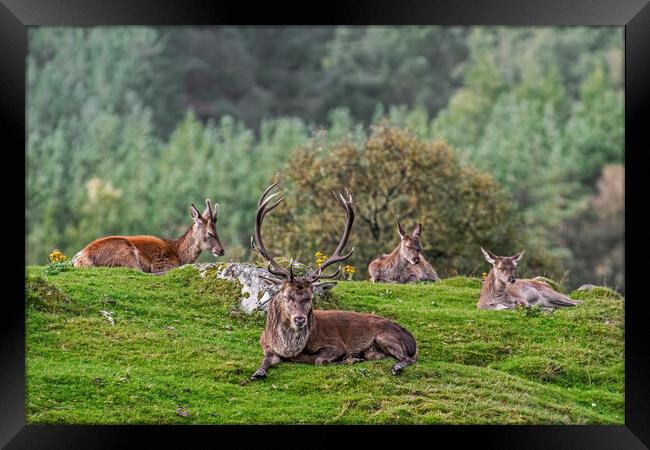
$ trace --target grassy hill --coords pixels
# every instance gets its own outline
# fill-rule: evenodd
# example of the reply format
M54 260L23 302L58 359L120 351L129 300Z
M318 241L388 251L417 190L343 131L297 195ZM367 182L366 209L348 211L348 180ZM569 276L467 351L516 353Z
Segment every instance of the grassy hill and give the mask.
M42 267L28 267L26 278L26 418L29 423L154 423L246 424L253 423L444 423L459 424L624 423L624 300L614 292L604 288L570 294L585 304L549 314L533 311L479 311L475 308L481 284L480 279L458 277L427 285L395 285L340 281L329 299L316 303L317 308L372 312L397 321L412 332L418 343L418 362L396 377L390 374L393 359L322 367L285 363L270 369L268 378L255 382L248 380L263 357L258 341L265 320L261 312L247 317L236 309L239 287L234 283L213 279L201 279L191 266L173 270L162 276L153 276L126 269L70 269L55 275L45 275ZM113 325L99 311L112 312Z

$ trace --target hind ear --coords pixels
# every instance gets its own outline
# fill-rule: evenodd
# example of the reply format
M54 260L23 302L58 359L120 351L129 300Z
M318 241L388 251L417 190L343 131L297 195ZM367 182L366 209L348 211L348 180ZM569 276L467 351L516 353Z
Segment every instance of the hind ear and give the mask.
M400 223L401 222L397 221L398 232L400 236L401 240L402 239L405 237L406 233L404 229Z
M206 199L206 207L203 212L202 215L205 220L210 220L215 223L216 223L220 208L218 203L217 205L216 202L213 206L209 199Z
M498 257L492 253L486 250L482 247L481 246L481 250L486 260L491 264L495 264L496 261Z
M192 203L190 206L190 212L194 222L200 225L204 223L205 220L194 204Z
M413 234L413 236L419 238L421 233L421 225L419 222L414 229Z
M216 223L220 212L220 205L217 203L215 203L214 206L214 214L212 219L214 223Z
M525 251L526 250L523 250L515 254L510 257L512 261L515 265L516 266L523 255Z

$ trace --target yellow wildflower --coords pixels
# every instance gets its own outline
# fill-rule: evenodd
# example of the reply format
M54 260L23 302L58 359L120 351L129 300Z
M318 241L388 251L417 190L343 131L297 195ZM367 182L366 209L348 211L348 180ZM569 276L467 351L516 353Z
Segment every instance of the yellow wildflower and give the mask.
M343 267L343 271L347 274L347 280L352 280L353 276L356 271L356 267L350 265L346 265Z
M315 254L316 260L316 264L319 265L323 263L327 259L327 255L326 255L319 251L318 250Z
M65 261L67 258L64 254L57 249L55 249L49 254L48 258L51 263Z

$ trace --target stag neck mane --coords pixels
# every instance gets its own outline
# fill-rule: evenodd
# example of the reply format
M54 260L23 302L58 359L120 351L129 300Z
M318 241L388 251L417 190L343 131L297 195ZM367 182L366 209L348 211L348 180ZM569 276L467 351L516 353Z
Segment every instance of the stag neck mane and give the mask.
M496 278L494 274L494 268L492 268L484 281L480 295L479 304L486 304L496 302L507 302L506 284Z
M292 327L290 319L285 312L282 304L283 300L283 296L281 290L270 300L267 312L267 320L265 330L267 345L276 353L282 357L286 358L290 358L300 354L308 342L310 335L316 324L316 319L312 308L309 313L307 320L307 326L297 330Z
M167 240L176 251L179 257L181 265L188 264L195 262L201 254L202 250L199 242L196 241L194 234L196 225L192 224L182 236L176 239Z

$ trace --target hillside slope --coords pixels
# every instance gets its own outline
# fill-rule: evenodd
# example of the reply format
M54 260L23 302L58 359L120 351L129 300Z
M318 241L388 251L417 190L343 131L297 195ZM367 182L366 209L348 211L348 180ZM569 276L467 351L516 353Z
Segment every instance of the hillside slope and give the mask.
M316 308L372 312L397 321L411 331L418 341L418 361L397 377L390 375L393 359L322 367L298 364L282 364L269 370L268 378L253 383L249 379L263 357L258 341L265 319L261 313L246 317L235 308L239 289L236 284L217 279L201 279L192 267L183 267L157 277L125 269L70 269L53 276L44 275L42 266L26 268L26 351L27 379L26 415L28 423L192 423L209 424L232 423L444 423L459 424L624 423L624 299L606 288L570 294L585 301L581 306L548 314L531 311L478 311L475 307L481 284L480 279L457 277L434 284L404 286L361 282L339 282L330 299L318 303ZM99 312L109 312L115 325Z

